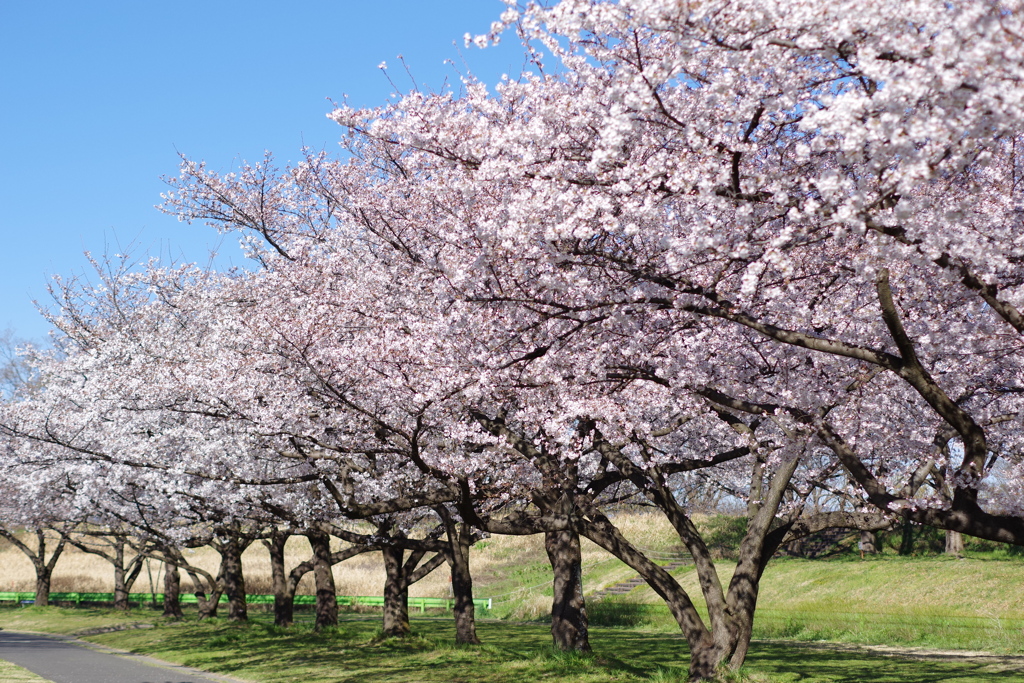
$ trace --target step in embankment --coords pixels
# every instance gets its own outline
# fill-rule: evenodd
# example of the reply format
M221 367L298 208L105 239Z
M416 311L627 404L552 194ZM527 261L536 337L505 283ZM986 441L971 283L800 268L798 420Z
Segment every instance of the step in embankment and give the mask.
M630 579L613 584L593 593L587 597L591 600L599 600L605 597L612 596L618 596L627 594L639 586L646 584L645 580L639 576L635 576ZM689 559L673 560L667 564L661 567L667 571L671 571L691 563Z

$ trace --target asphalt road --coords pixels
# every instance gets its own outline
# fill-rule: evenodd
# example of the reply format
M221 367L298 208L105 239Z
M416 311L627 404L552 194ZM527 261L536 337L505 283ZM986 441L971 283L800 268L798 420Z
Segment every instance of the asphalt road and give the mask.
M160 661L146 656L124 653L74 639L30 633L0 630L0 658L11 662L55 683L204 683L234 681L238 680Z

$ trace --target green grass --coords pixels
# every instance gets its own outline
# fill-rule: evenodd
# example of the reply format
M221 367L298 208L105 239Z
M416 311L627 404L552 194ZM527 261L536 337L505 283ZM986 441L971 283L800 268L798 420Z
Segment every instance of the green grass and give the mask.
M902 644L1013 653L1024 652L1024 594L1018 589L1024 582L1024 564L1018 560L957 559L944 557L908 557L885 556L861 562L858 558L849 556L832 561L787 560L770 565L765 574L757 619L759 636L833 640L877 644Z
M626 627L593 627L591 637L595 652L593 656L568 655L552 651L546 624L487 621L479 624L482 647L460 647L453 645L454 629L449 618L413 619L414 635L402 640L381 639L377 615L345 615L338 627L316 635L307 623L283 630L272 626L262 614L249 625L228 624L224 621L169 623L149 610L138 610L127 616L115 614L110 610L48 608L0 608L0 623L3 627L67 633L76 630L70 625L141 622L156 624L156 628L91 635L87 640L154 656L173 662L263 683L457 683L495 683L512 680L529 683L554 680L584 683L650 681L665 683L685 680L687 653L685 642L676 634ZM1024 679L1024 673L999 671L985 663L970 661L914 661L854 650L826 650L799 643L760 642L753 646L741 679L758 683L946 683L991 683Z
M345 615L339 629L320 635L311 633L311 612L297 612L299 625L284 632L269 625L270 615L252 607L253 625L239 626L221 622L169 624L156 613L142 608L127 615L106 609L0 608L0 627L72 634L111 625L154 623L158 628L86 636L91 640L255 681L339 682L410 681L676 681L685 679L686 647L664 604L645 586L620 599L589 603L595 657L568 656L551 651L546 621L551 600L550 571L540 539L494 537L477 548L478 570L474 577L478 597L501 596L492 611L479 614L502 619L481 621L482 648L454 648L450 616L434 614L428 619L414 613L415 636L399 642L379 639L379 611ZM931 556L903 557L888 553L862 561L854 553L823 560L775 559L768 566L762 584L753 646L744 675L756 683L821 682L843 683L1024 681L1024 671L999 672L977 659L918 661L888 658L865 650L808 642L813 641L978 650L1010 654L1024 653L1024 557L998 550L968 553L968 560ZM584 541L584 585L587 592L635 576L631 569ZM628 521L639 545L662 552L677 549L678 539L656 518L639 517ZM673 571L699 607L703 605L692 566ZM727 585L732 570L728 560L719 560L721 579ZM723 524L723 547L737 530Z
M885 544L885 553L861 561L856 551L824 560L776 558L768 565L762 583L755 629L759 638L825 639L864 644L894 644L1017 653L1024 650L1024 557L1000 547L993 550L975 540L968 543L967 559L958 559L941 555L900 556ZM480 549L480 557L488 556L501 564L475 582L477 596L500 596L490 616L519 620L545 620L550 606L550 571L542 545L496 537ZM661 599L645 586L632 591L622 602L650 604L642 607L590 604L591 614L596 624L646 626L672 633L677 629ZM663 552L678 550L678 538L662 517L635 515L616 520L628 527L630 537L641 546ZM586 554L591 545L585 541L583 581L586 593L636 575L627 566L603 553ZM709 537L725 549L741 531L738 521L728 518L711 518L702 522ZM693 567L684 567L672 572L700 607L703 603ZM729 583L732 561L717 560L723 584Z
M105 608L76 608L2 606L0 610L0 627L13 630L38 631L68 635L102 627L123 626L140 623L153 623L154 619L160 619L160 612L147 609L138 609L128 613Z
M863 561L850 556L829 560L774 559L764 573L755 621L755 638L821 640L866 644L923 646L947 649L965 649L1007 653L1024 653L1024 563L1019 560L883 556ZM613 604L595 605L595 622L647 627L673 633L677 628L660 599L644 585ZM692 566L672 572L703 613L703 602ZM725 584L731 575L731 564L722 560L718 565Z
M0 659L0 681L7 683L47 683L46 680L32 673L5 660Z

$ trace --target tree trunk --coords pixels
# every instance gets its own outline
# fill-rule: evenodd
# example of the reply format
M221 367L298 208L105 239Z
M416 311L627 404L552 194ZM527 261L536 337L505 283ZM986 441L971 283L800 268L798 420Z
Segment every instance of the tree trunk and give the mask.
M964 543L962 533L955 531L947 530L945 540L945 553L951 555L962 557L964 552Z
M688 681L694 682L719 680L719 668L721 664L727 657L715 643L713 637L709 633L706 637L695 643L690 641L690 663L688 671Z
M383 633L389 637L404 637L410 633L408 606L408 587L403 564L404 550L398 548L388 547L382 550L386 573L386 579L384 589L384 596Z
M129 577L128 570L125 566L125 538L120 536L112 536L111 541L111 547L114 552L114 608L124 611L128 611L128 596L131 591L131 584L135 583L138 572ZM136 564L137 568L142 569L142 564Z
M126 584L126 572L123 566L123 549L119 547L116 557L118 561L114 565L114 609L128 611L129 607L129 595L128 588Z
M144 561L146 569L150 590L150 606L153 611L159 608L156 597L156 589L152 572L152 566L150 558L146 558Z
M746 658L752 636L753 623L759 592L759 584L761 576L761 568L756 558L744 558L741 554L741 560L734 571L727 597L729 614L728 623L716 639L717 650L723 660L728 657L732 669L739 670Z
M165 563L164 568L164 576L163 585L164 589L163 616L178 619L183 618L183 614L180 601L180 572L176 565Z
M48 607L52 574L55 565L67 543L67 537L62 531L60 538L47 561L46 554L46 544L45 531L39 528L35 531L38 547L36 552L32 551L30 547L23 543L15 536L0 527L0 536L5 538L22 551L31 561L35 570L36 578L35 605Z
M35 606L47 606L50 604L49 599L50 594L52 573L49 567L41 563L36 563Z
M222 591L222 576L208 578L210 585L211 594L208 598L204 590L202 581L195 569L189 566L185 568L189 574L193 584L193 590L197 601L198 609L198 619L203 620L209 618L216 618L218 611L220 598Z
M652 589L663 599L678 624L690 650L690 680L712 679L716 674L717 668L727 654L720 651L688 595L669 573L652 562L630 544L616 527L603 515L595 515L596 519L583 525L579 530L583 535L615 556L641 575Z
M222 556L221 571L223 578L223 587L229 603L228 621L247 621L247 610L245 584L241 560L242 549L237 538L232 537L220 545L219 550Z
M903 523L901 544L899 550L899 554L904 556L912 554L914 549L914 523L905 519Z
M580 539L576 532L568 530L545 533L545 547L553 572L553 598L551 620L551 631L555 647L563 651L590 652L588 620L583 592Z
M728 660L731 670L738 671L744 662L749 648L761 579L765 568L778 545L767 543L767 538L785 492L800 460L795 459L784 464L771 476L767 490L757 507L748 507L746 531L740 545L737 564L729 584L725 609L715 614L709 609L714 645L712 652L718 664ZM697 562L697 552L706 548L702 540L688 547ZM710 603L706 590L705 601Z
M200 590L195 593L198 606L198 619L201 621L210 618L216 618L218 614L219 602L221 591L217 590L213 591L209 597L207 597L205 591Z
M330 537L324 533L307 533L313 551L314 575L316 590L316 611L315 630L319 631L325 627L337 626L338 618L337 597L333 574L330 546Z
M130 544L128 534L117 530L109 530L105 532L83 532L83 535L93 539L91 543L83 540L75 540L69 536L65 537L70 543L84 552L101 557L112 565L114 574L114 594L113 608L122 611L127 611L130 607L130 598L131 590L141 573L144 563L149 562L144 559L145 544L137 550ZM130 561L126 562L126 548L131 548L134 553ZM150 588L153 595L152 575L150 572ZM156 607L154 594L152 606Z
M294 591L289 589L285 563L285 547L289 534L283 532L275 531L269 540L263 542L269 551L272 576L272 582L274 597L274 626L285 627L292 625L294 618Z
M869 554L876 554L878 545L877 540L877 534L873 531L861 531L858 545L862 556Z
M473 600L472 578L470 573L469 552L472 541L472 529L464 522L459 524L456 532L454 523L448 525L451 550L451 582L454 600L454 617L456 629L456 642L460 644L480 644L475 625L475 606Z

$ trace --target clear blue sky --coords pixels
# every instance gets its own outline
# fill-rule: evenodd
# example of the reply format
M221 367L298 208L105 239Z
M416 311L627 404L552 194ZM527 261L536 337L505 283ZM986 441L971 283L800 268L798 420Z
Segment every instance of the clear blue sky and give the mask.
M365 107L383 103L395 91L376 66L387 60L391 77L404 90L411 84L395 56L403 54L418 83L437 89L459 76L443 60L465 61L478 76L491 85L504 73L518 73L522 67L521 50L511 35L499 48L463 48L463 33L484 33L505 7L499 0L264 1L213 0L172 2L39 0L0 3L0 328L11 327L22 337L44 339L48 327L31 302L47 303L46 285L53 274L71 275L89 270L83 251L116 253L135 245L131 253L205 262L210 249L221 248L220 263L242 263L233 239L223 240L207 226L182 224L154 209L165 186L160 177L177 174L177 151L225 171L239 158L258 160L267 148L281 161L295 159L302 144L336 150L341 130L326 118L331 99Z

